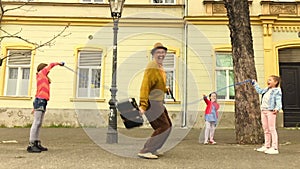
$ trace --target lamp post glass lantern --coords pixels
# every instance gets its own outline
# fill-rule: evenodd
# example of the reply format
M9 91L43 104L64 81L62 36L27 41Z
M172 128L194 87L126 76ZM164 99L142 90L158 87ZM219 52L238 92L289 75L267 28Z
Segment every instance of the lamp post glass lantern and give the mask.
M109 0L111 15L113 19L117 19L122 17L121 16L125 0Z
M110 8L111 12L111 16L113 19L114 24L113 31L114 36L113 43L113 52L112 73L112 82L110 90L111 94L111 98L109 102L110 108L109 106L110 111L109 116L109 121L106 141L108 144L117 143L118 143L117 122L117 111L116 107L117 99L116 100L117 87L116 83L117 81L116 76L117 78L117 43L118 25L119 19L121 16L125 0L109 0Z

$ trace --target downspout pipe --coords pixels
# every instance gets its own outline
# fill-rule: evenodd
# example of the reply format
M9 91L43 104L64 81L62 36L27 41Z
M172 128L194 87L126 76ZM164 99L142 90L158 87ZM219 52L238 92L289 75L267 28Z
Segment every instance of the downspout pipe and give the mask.
M184 78L183 85L183 110L182 115L181 128L187 128L187 91L188 93L187 87L188 83L187 85L187 66L188 45L188 25L186 21L184 21L184 61L183 70L184 68L183 75L183 80ZM188 17L188 0L185 0L185 5L184 18L184 20L187 15Z

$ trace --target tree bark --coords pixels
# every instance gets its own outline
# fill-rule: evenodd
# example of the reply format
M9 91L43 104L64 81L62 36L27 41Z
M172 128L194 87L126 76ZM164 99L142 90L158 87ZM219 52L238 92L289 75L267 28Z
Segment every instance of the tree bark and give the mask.
M235 83L243 81L249 79L257 79L257 75L255 66L253 44L251 28L250 21L248 0L224 0L224 3L227 10L227 14L229 21L229 25L232 49L233 64L235 79L234 77ZM259 97L257 93L250 83L243 85L239 85L235 86L235 127L236 139L237 143L242 144L257 144L263 142L263 134L261 122L261 115Z

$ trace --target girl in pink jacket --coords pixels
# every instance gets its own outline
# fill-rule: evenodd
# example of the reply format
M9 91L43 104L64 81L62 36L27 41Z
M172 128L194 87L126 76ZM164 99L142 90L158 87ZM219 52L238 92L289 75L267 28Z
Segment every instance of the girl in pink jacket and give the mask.
M214 92L210 94L209 95L209 101L204 93L203 98L207 106L205 112L205 138L204 143L205 145L209 143L212 144L216 144L216 142L214 140L214 136L215 128L217 124L218 120L218 113L219 105L217 102L217 94L218 93Z

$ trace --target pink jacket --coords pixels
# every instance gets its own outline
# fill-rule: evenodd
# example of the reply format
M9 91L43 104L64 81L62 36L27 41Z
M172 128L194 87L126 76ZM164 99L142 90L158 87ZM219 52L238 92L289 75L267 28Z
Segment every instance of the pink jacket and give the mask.
M216 110L216 115L218 119L218 114L219 104L215 102L211 102L208 98L207 100L207 97L205 97L203 98L207 106L205 112L205 114L210 114L212 110L212 106L214 106Z

